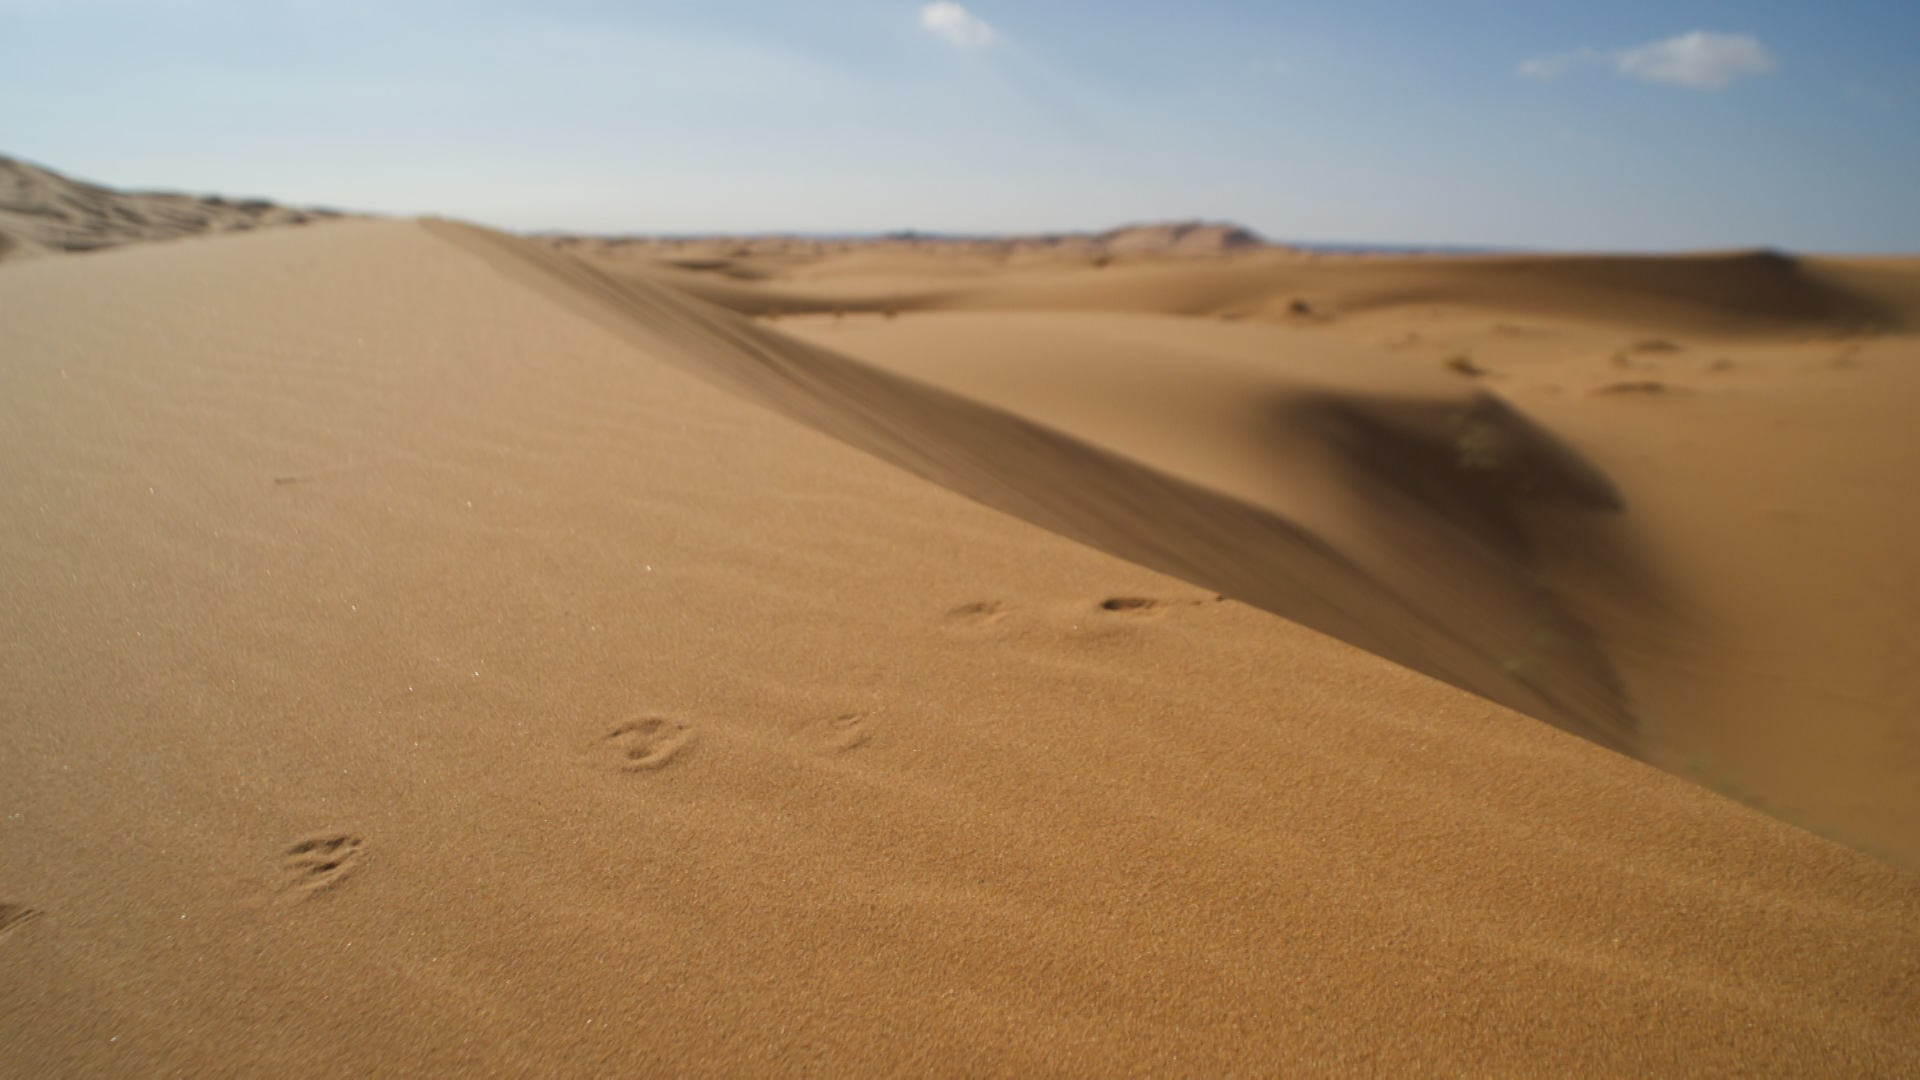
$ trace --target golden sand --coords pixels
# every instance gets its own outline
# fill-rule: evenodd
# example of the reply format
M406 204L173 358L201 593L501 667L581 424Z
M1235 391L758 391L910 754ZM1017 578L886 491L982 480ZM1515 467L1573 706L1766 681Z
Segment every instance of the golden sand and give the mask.
M1252 256L967 262L974 255L857 253L858 291L815 262L754 279L612 254L587 258L449 223L351 221L0 265L0 650L0 1071L18 1075L1710 1074L1900 1075L1920 1071L1920 886L1915 859L1911 499L1913 370L1905 264L1792 264L1843 300L1771 323L1678 288L1623 289L1615 277ZM1725 776L1887 858L1832 843L1669 773L1704 755L1699 777ZM1455 292L1368 304L1362 279L1311 278L1311 274L1436 275Z

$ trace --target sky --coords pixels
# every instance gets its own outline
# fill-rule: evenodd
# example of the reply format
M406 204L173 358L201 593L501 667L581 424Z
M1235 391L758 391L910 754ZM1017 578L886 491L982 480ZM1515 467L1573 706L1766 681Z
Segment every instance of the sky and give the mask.
M1761 246L1823 252L1920 252L1920 2L1894 0L1286 2L1282 0L680 0L0 0L0 152L110 186L223 194L391 213L438 213L508 228L616 232L1049 232L1168 220L1230 220L1285 242L1653 251Z

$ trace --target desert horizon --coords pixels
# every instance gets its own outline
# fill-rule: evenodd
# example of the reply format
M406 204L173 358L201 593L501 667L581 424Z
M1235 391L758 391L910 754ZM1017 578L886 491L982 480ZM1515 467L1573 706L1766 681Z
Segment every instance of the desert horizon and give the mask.
M7 573L0 767L0 1069L18 1075L1740 1074L1901 1075L1920 1067L1920 682L1916 630L1920 255L1330 251L1268 243L1245 227L1203 220L1012 236L588 235L105 187L0 158L0 526Z

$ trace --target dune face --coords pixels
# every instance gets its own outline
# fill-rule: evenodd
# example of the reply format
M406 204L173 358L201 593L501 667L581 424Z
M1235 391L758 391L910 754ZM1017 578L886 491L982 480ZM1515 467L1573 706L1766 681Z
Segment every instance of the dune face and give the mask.
M1336 391L1297 380L1249 382L1230 369L1205 372L1174 354L1145 356L1130 374L1170 385L1128 387L1126 394L1215 392L1193 405L1192 426L1144 453L1129 432L1089 443L1059 435L1077 426L1051 410L1080 403L1087 388L1127 377L1111 354L1034 391L1008 414L841 357L631 278L617 280L496 235L444 224L433 226L659 356L972 498L1136 562L1236 597L1621 750L1634 748L1635 736L1609 664L1551 594L1536 586L1514 504L1566 497L1589 512L1618 509L1607 482L1546 434L1488 395L1433 378L1429 397L1391 398L1347 385ZM1201 436L1200 429L1248 403L1268 409L1243 434L1264 441L1261 466L1280 477L1248 477L1242 486L1195 484L1140 464ZM1027 327L1019 343L973 344L972 357L1052 344L1044 327ZM1323 367L1320 374L1352 385L1355 376Z
M1694 340L1589 370L1585 343L1620 334L1535 321L1484 335L1471 377L1445 365L1460 326L1425 318L1412 346L1398 323L1197 320L1123 309L952 310L758 322L516 239L443 223L349 221L0 266L0 557L6 561L0 709L0 1072L23 1075L1194 1074L1908 1074L1920 1069L1920 879L1594 744L1652 754L1665 732L1604 717L1647 693L1622 629L1668 606L1715 615L1692 549L1674 547L1714 462L1672 480L1617 448L1664 437L1665 407L1719 403L1704 421L1739 428L1752 398L1826 384L1818 434L1852 413L1848 379L1890 379L1899 341L1858 342L1845 367L1799 372L1802 345L1739 344L1716 372ZM1890 427L1861 424L1807 475L1854 454L1903 452ZM1449 685L1495 670L1513 698L1581 739ZM1708 581L1738 584L1782 541L1758 537ZM1856 514L1876 489L1860 485L1780 526ZM1667 650L1676 687L1723 654ZM1292 605L1364 650L1261 610ZM1536 659L1529 679L1507 671L1504 633ZM1127 271L1036 260L1061 280ZM1235 254L1155 270L1231 270ZM1587 393L1629 379L1676 391ZM1692 388L1740 378L1746 398ZM1440 682L1402 664L1451 665Z
M334 210L287 208L259 199L231 201L217 196L193 196L169 193L125 192L77 181L26 162L0 157L0 260L52 253L88 251L134 242L168 239L211 232L237 231L266 226L300 224L342 216Z
M1919 399L1909 328L1920 311L1920 263L1901 259L1809 259L1764 252L1675 256L1319 256L1274 249L1098 260L1045 247L881 243L797 251L774 242L727 241L691 270L698 244L552 242L607 274L611 288L667 286L747 314L771 315L778 331L1041 425L1182 484L1180 500L1134 508L1140 484L1098 485L1009 456L1005 471L1038 512L917 466L897 451L891 459L1037 523L1272 611L1911 867L1920 865L1920 734L1910 720L1920 691L1909 602L1878 585L1912 577L1920 520L1904 490L1920 455L1895 415ZM1104 490L1111 496L1093 520L1064 525L1051 508ZM869 450L837 421L786 411Z

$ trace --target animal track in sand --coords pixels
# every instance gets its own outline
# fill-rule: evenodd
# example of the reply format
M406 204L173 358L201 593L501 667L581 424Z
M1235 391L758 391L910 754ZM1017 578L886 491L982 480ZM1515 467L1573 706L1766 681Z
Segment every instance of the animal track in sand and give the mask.
M826 736L825 742L828 749L841 752L853 750L867 743L873 737L867 723L871 714L864 712L847 712L838 715L824 725Z
M1601 386L1591 392L1595 395L1656 395L1680 392L1685 392L1680 388L1655 380L1638 380L1617 382Z
M950 609L947 615L953 621L970 624L986 624L996 622L1004 618L1008 611L1007 606L999 600L986 600L961 605Z
M41 911L19 904L0 902L0 937L4 937L12 930L40 916Z
M1192 607L1224 602L1226 598L1216 593L1211 599L1192 599L1170 600L1137 596L1118 596L1107 599L1098 604L1098 611L1132 617L1158 617L1178 608Z
M650 716L622 724L603 737L601 741L613 750L623 771L644 771L658 769L667 764L691 742L693 735L691 727L684 722L657 716Z
M363 842L360 837L345 833L329 832L315 834L297 842L285 849L280 860L283 897L292 901L302 900L340 885L356 871L362 859Z
M1635 342L1627 347L1626 352L1633 353L1653 354L1658 353L1675 353L1683 351L1682 346L1670 340L1658 338L1652 338Z

